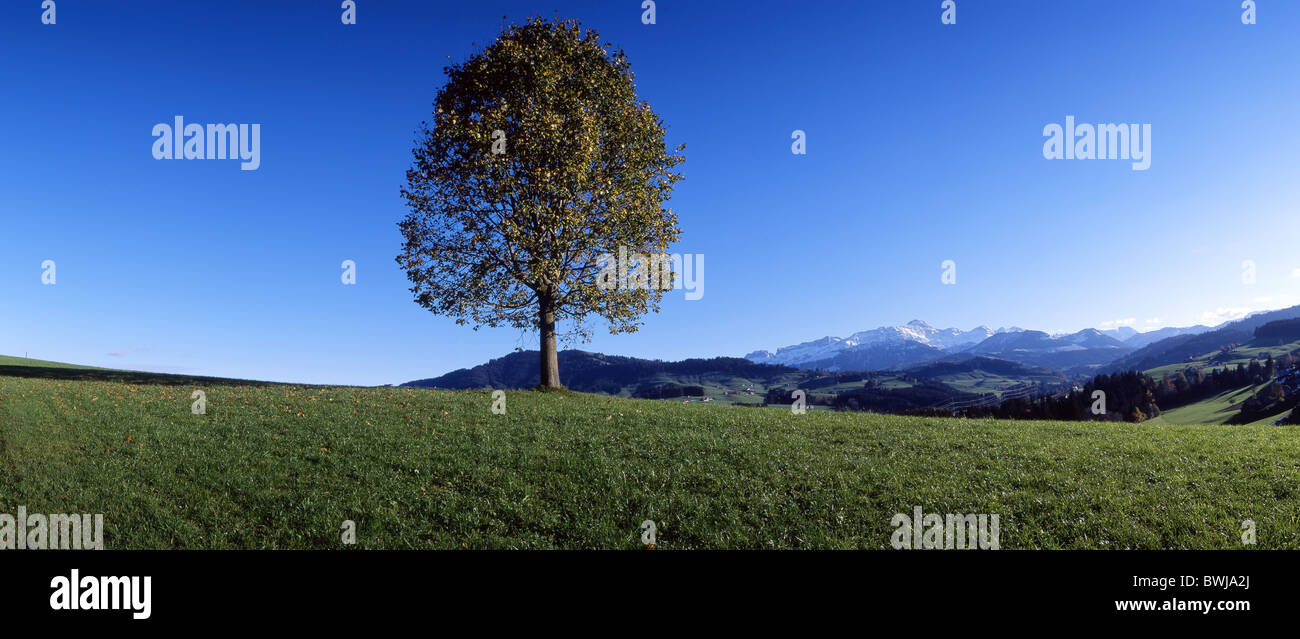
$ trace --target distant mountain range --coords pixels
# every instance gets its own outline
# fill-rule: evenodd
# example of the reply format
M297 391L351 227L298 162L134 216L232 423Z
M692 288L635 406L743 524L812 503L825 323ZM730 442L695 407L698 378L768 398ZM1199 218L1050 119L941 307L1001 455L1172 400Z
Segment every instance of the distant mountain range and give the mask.
M684 398L747 404L761 403L765 395L802 387L826 403L852 397L858 406L883 410L902 410L927 406L926 402L961 401L1032 387L1043 393L1069 387L1102 372L1142 371L1190 361L1228 346L1250 342L1259 327L1274 321L1300 318L1300 306L1257 314L1216 327L1167 328L1142 334L1127 327L1106 330L1090 329L1059 335L1019 328L937 329L921 321L857 332L847 338L827 337L770 351L753 351L744 358L724 357L667 362L571 350L558 353L562 383L573 390L629 397ZM454 389L528 389L538 384L538 352L522 351L435 378L407 382L402 386Z
M802 366L833 358L845 351L854 350L864 352L876 349L887 351L899 344L915 344L930 348L909 352L919 354L940 353L979 343L1000 332L1023 330L1016 328L993 330L985 326L977 327L967 332L955 328L937 329L920 320L914 320L905 325L878 328L852 334L848 338L828 337L778 349L775 353L763 350L751 352L744 358L757 363L780 364L810 368L815 366ZM887 368L898 364L892 364L880 368Z
M1128 353L1163 339L1208 331L1209 327L1166 328L1142 334L1129 327L1105 330L1087 329L1072 334L1058 335L1015 327L992 329L983 325L967 331L955 328L936 328L919 319L903 325L882 327L852 334L847 338L829 337L780 348L773 352L762 350L751 352L744 357L756 363L784 365L808 369L843 370L874 370L897 369L960 355L980 355L1008 360L1029 366L1040 367L1072 373L1085 373L1112 362Z
M1123 342L1128 346L1139 349L1161 340L1182 335L1198 334L1210 331L1210 327L1199 325L1189 327L1168 327L1141 333L1127 327L1122 327L1115 329L1104 329L1100 332L1109 334L1113 331L1117 334L1111 335Z

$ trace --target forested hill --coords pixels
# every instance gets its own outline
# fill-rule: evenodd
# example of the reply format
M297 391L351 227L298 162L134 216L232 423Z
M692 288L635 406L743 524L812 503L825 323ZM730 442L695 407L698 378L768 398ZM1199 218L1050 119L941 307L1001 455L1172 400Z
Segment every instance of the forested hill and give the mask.
M1198 334L1177 336L1161 340L1124 356L1104 368L1110 372L1143 371L1167 365L1180 363L1228 345L1248 342L1254 338L1256 329L1275 321L1300 318L1300 305L1295 307L1262 313L1229 323L1215 330Z
M755 380L773 380L785 374L799 372L796 368L778 365L757 364L745 359L722 357L706 359L690 359L674 362L608 355L577 350L565 350L558 353L561 381L568 388L582 392L619 394L624 388L654 382L697 384L701 375L725 375ZM540 378L538 367L539 351L519 351L472 368L456 370L439 377L409 382L401 386L456 390L482 388L505 389L523 389L537 386Z

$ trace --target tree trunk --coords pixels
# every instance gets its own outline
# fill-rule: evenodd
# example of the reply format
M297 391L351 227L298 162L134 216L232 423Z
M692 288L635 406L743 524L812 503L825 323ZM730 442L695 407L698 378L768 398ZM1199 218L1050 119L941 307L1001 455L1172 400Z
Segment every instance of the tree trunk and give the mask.
M540 313L539 318L540 340L540 386L548 388L561 388L556 347L555 310L555 302L551 292L546 292L539 295Z

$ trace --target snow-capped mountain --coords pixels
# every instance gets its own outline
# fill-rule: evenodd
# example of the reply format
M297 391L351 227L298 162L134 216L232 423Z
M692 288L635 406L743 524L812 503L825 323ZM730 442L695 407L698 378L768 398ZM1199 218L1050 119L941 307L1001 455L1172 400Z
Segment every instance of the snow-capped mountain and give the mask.
M913 362L917 358L928 354L939 355L949 351L955 351L978 344L995 335L1022 331L1015 327L993 330L983 325L967 331L955 328L937 329L920 320L914 320L904 325L882 327L855 333L846 338L829 336L796 345L778 348L775 353L764 350L751 352L744 357L757 363L778 364L806 367L813 363L832 359L846 351L853 351L857 355L854 359L879 363L892 362L882 368ZM910 361L892 361L901 358ZM919 349L912 345L928 347Z
M808 362L828 358L845 349L856 345L856 342L848 343L844 338L827 336L820 339L780 348L774 353L764 350L755 351L748 354L744 358L756 363L773 364L783 364L795 366Z
M970 330L935 328L920 320L914 320L904 325L882 327L855 333L846 338L830 336L777 350L752 352L745 357L757 363L790 365L802 368L822 368L830 370L885 369L918 364L956 356L989 356L1029 365L1062 370L1090 369L1114 360L1133 350L1132 346L1116 337L1128 332L1111 334L1091 328L1070 334L1056 335L1013 327L995 330L983 325Z
M870 345L899 340L915 342L946 350L977 343L996 333L984 325L968 331L953 328L941 329L935 328L920 320L914 320L902 326L882 327L852 334L846 341L853 342L853 346Z

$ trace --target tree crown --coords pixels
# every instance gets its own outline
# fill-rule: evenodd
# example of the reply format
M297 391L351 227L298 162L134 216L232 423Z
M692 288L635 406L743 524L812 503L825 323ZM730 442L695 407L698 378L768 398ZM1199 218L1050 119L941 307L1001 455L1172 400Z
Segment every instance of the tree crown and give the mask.
M403 193L410 211L399 225L407 242L397 260L407 272L416 302L429 310L473 325L536 327L539 306L552 305L556 320L572 320L577 326L589 312L604 317L612 332L635 331L644 312L659 309L661 289L607 290L596 285L601 256L625 247L629 253L659 254L680 237L676 215L665 205L679 176L672 170L683 161L681 146L669 151L665 142L666 126L638 95L625 53L600 42L598 34L577 22L530 19L525 25L508 27L490 46L462 63L444 68L449 79L436 96L432 121L421 123Z

